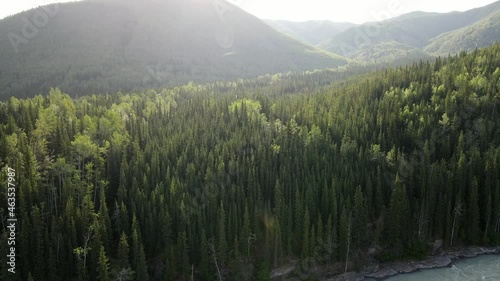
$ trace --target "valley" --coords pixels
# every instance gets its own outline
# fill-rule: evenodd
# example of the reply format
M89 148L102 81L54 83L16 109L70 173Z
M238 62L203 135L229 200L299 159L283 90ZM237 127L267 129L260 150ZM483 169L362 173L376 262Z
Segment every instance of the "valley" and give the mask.
M0 19L0 199L0 217L0 280L100 281L229 280L362 280L366 278L420 278L421 274L397 275L421 269L455 265L463 269L462 275L450 269L431 271L438 276L495 278L494 261L486 256L457 262L457 258L496 253L500 244L500 56L498 2L463 12L440 13L414 12L377 22L378 36L359 37L371 23L359 24L321 20L298 22L287 20L263 20L243 10L244 3L204 0L135 1L89 0L38 7ZM477 275L477 269L487 269L487 275Z

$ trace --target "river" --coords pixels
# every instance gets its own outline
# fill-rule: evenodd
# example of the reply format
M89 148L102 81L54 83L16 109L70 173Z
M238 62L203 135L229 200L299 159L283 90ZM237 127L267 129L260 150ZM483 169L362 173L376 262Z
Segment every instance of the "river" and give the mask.
M483 255L473 258L463 259L454 261L450 267L424 270L419 271L407 274L402 274L386 279L388 281L483 281L481 280L490 281L500 281L500 255Z

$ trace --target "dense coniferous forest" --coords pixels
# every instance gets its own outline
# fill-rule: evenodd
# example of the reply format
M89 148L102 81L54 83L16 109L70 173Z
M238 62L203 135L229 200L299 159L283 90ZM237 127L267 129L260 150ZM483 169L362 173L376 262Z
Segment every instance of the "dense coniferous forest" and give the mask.
M464 12L437 13L415 12L400 15L404 10L396 7L371 12L370 22L361 25L324 21L293 22L283 21L264 21L242 10L234 1L220 0L86 0L67 3L56 3L39 7L0 19L0 101L11 97L26 98L48 93L51 87L57 88L73 97L93 94L142 91L152 88L172 88L193 81L200 84L241 79L251 79L260 75L348 66L354 63L370 67L377 66L402 65L411 62L490 46L500 39L500 1Z
M380 261L405 258L418 258L429 254L428 243L442 238L446 247L461 245L500 245L500 43L491 47L449 57L350 77L333 71L265 76L254 79L198 85L191 83L181 87L126 94L122 93L86 96L74 99L57 89L29 99L12 98L0 103L0 165L14 168L17 174L18 256L16 276L6 272L6 255L0 255L0 280L269 280L270 270L297 260L329 265L346 264L349 271L360 267L369 249L378 248L376 256ZM305 266L293 274L303 280L316 278ZM0 252L7 252L7 233L3 219L3 232L0 236ZM7 214L6 200L1 200L2 216ZM0 197L6 196L6 185L2 184ZM0 175L0 182L6 183L6 171Z

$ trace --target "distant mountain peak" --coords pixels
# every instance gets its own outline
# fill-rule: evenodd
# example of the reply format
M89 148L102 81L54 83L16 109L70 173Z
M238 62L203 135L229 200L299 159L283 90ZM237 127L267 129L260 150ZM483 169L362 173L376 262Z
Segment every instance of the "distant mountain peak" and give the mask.
M266 23L278 31L283 33L291 37L299 40L305 43L315 46L325 42L340 33L351 27L356 26L356 24L345 22L334 22L327 20L313 20L298 22L283 20L265 20Z
M57 15L50 18L44 26L37 27L35 33L24 39L22 31L25 25L24 18L30 19L43 8L31 10L0 21L0 96L21 95L31 95L46 91L52 87L59 87L64 91L80 94L126 90L181 84L191 81L214 81L257 76L262 74L334 67L348 63L346 59L301 43L277 32L257 18L225 0L87 0L85 1L59 4ZM9 34L15 34L24 40L15 49L7 39Z
M469 50L471 46L485 47L490 45L500 38L500 24L490 20L493 15L500 10L500 0L486 6L463 12L433 13L417 11L406 14L378 23L369 23L348 29L331 38L328 42L319 46L325 49L361 62L372 61L383 61L398 60L438 54L443 55L452 54L462 50ZM487 25L483 24L485 22L492 23ZM379 56L384 53L388 56ZM444 34L452 34L445 37ZM372 54L378 54L375 58Z

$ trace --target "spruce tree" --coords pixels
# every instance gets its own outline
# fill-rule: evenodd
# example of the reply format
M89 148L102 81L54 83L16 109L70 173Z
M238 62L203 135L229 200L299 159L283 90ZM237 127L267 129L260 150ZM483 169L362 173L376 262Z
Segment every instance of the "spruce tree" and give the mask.
M471 190L469 195L469 199L467 213L467 233L468 239L470 243L474 244L479 242L480 232L479 226L480 222L480 214L478 202L478 183L477 178L473 177Z
M117 252L119 268L128 268L130 267L129 260L129 247L127 239L125 232L122 232L119 243L118 248L118 254Z
M352 231L353 245L356 248L360 248L366 237L367 231L367 213L365 201L363 194L360 187L357 187L354 199L353 216L353 227Z
M389 239L391 245L395 247L397 254L402 254L403 247L407 241L407 223L409 219L409 203L406 192L406 188L404 184L400 180L399 174L397 174L394 185L394 189L391 196L390 205L390 223L388 228L389 232Z
M221 202L220 209L219 223L218 234L218 253L217 253L219 258L222 262L226 261L226 258L228 246L227 242L226 233L226 229L225 225L226 217L223 205Z
M310 234L310 221L308 208L306 207L305 215L304 217L303 236L301 258L304 259L310 257L310 238L309 240Z
M109 259L107 258L104 246L101 246L99 254L98 271L98 280L103 281L108 281L110 280L109 263Z

